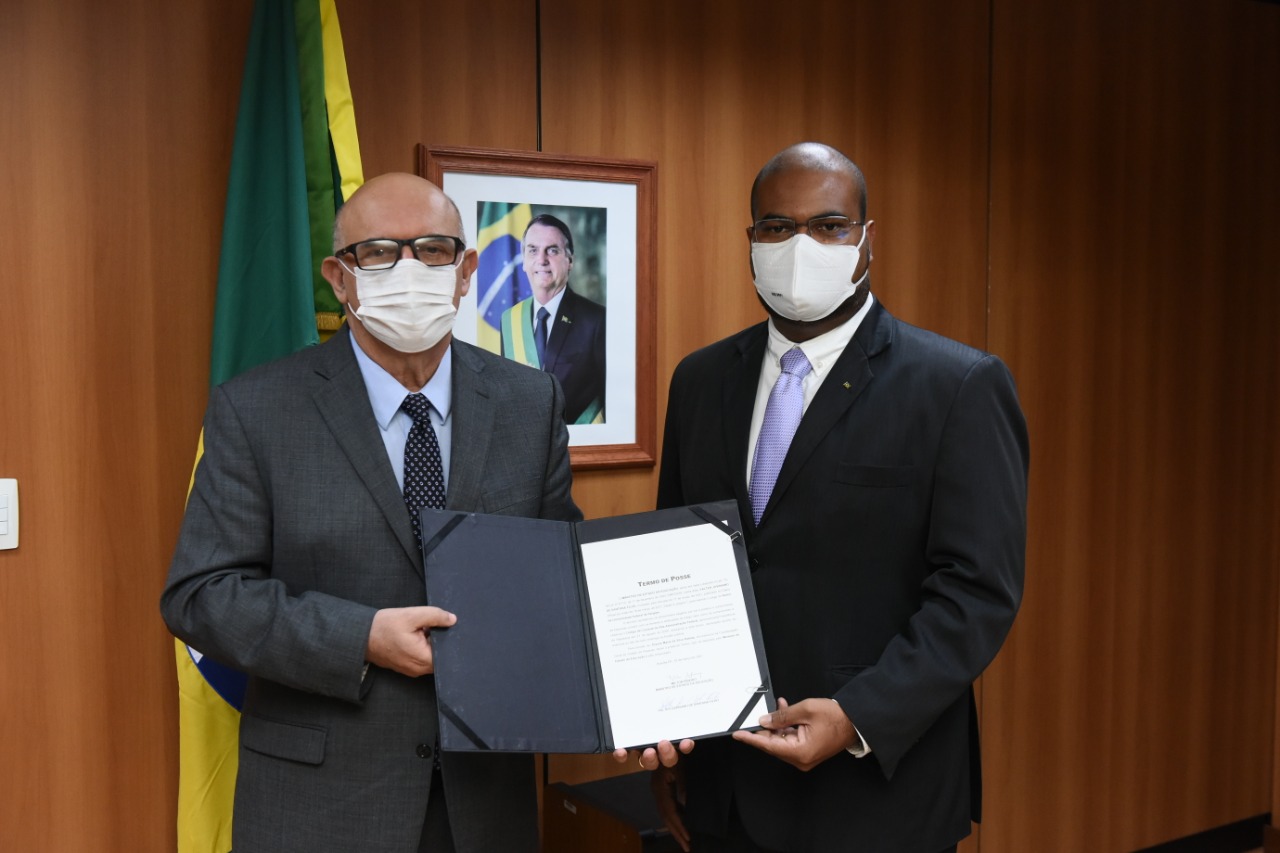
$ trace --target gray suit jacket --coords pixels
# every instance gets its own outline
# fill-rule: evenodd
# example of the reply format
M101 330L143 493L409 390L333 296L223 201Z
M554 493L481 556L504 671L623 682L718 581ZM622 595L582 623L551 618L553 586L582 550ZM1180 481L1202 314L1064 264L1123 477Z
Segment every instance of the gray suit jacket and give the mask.
M236 377L213 391L204 422L204 448L161 604L165 621L175 635L211 657L250 674L240 730L240 765L234 813L234 849L239 853L258 851L416 851L430 790L438 723L432 677L410 678L372 666L362 680L369 629L376 609L427 603L421 556L345 329L331 341ZM571 520L582 517L570 495L571 480L561 392L549 375L454 341L452 451L447 503L449 509ZM530 756L451 754L439 756L458 853L536 849L535 772Z

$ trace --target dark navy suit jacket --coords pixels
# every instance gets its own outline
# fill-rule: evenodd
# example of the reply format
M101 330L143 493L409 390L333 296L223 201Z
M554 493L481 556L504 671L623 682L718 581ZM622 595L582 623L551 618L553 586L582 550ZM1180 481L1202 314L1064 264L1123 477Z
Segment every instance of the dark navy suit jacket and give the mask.
M770 672L777 695L793 702L817 696L836 699L873 751L862 759L842 752L807 773L726 737L701 743L686 759L687 825L713 834L724 827L733 800L749 834L761 845L777 850L932 853L960 840L980 814L980 765L971 683L997 654L1022 599L1028 438L1011 374L998 358L898 321L876 302L828 375L801 421L760 524L752 525L746 478L749 429L768 332L764 323L691 354L677 367L671 384L659 488L660 507L736 498L744 524Z
M566 289L548 339L545 370L557 376L565 395L565 418L567 423L576 423L596 403L594 410L604 412L606 367L605 333L606 307L576 293L571 287Z

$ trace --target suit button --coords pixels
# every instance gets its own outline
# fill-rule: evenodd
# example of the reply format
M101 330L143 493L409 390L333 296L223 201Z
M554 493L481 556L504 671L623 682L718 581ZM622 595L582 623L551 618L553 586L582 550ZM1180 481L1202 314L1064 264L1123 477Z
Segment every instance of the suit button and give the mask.
M432 757L433 753L433 749L431 745L423 743L417 746L416 751L417 756L422 759L428 759Z
M749 567L752 572L756 571L760 568L760 563L759 559L755 557L751 557L749 560Z

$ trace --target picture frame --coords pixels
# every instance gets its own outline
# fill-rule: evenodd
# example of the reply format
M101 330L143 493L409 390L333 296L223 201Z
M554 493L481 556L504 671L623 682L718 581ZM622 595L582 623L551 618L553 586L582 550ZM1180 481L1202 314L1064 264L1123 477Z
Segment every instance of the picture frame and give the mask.
M655 466L656 462L655 392L657 231L656 162L507 150L417 145L417 173L441 187L459 207L467 246L478 251L481 259L469 291L460 303L453 334L463 341L555 374L565 394L565 418L569 426L571 466L575 470ZM537 313L539 308L554 309L554 315Z

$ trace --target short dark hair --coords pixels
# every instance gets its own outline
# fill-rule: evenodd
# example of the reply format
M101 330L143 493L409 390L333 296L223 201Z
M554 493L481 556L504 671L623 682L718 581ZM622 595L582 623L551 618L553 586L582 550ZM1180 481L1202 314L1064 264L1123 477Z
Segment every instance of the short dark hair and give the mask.
M533 217L526 228L522 237L527 235L529 229L535 225L542 225L556 228L562 233L566 241L566 248L571 256L574 251L573 238L569 228L563 221L553 215L544 213Z
M865 179L859 167L849 158L834 147L819 142L803 142L788 147L777 154L762 167L752 185L750 199L751 215L754 222L757 212L758 188L765 178L789 168L805 168L846 173L853 181L860 197L859 219L866 220L867 192Z

